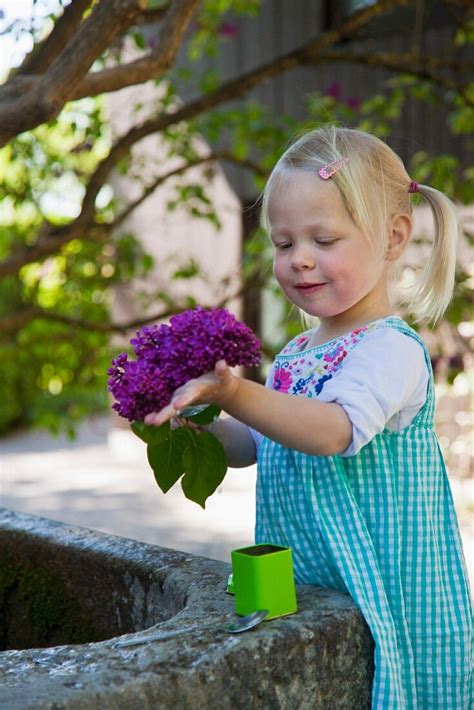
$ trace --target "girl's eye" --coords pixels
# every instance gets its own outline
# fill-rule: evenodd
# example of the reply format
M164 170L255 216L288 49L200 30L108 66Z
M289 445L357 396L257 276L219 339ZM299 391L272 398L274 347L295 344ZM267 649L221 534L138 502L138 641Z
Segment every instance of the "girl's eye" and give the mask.
M280 244L275 244L275 248L278 250L285 250L291 247L291 243L278 243Z
M327 247L325 246L330 246L336 243L337 240L335 239L315 239L316 243L320 246Z

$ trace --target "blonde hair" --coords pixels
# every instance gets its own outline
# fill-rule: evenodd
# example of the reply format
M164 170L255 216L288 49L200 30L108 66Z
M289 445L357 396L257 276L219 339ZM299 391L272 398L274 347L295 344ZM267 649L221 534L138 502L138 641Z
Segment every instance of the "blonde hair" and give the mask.
M409 190L411 181L400 157L381 140L369 134L352 129L325 126L306 133L290 146L278 161L269 178L263 194L262 213L264 226L268 229L268 203L271 192L291 176L291 172L298 170L316 172L321 168L334 161L348 158L349 162L330 178L339 190L348 213L356 224L369 238L375 251L383 257L387 250L389 234L388 226L393 216L400 214L412 215L412 207ZM429 259L409 287L404 287L405 297L401 300L417 321L426 320L436 322L443 314L451 300L454 283L457 238L459 231L458 220L453 203L440 191L424 185L417 185L417 191L428 203L433 214L434 228L433 248Z

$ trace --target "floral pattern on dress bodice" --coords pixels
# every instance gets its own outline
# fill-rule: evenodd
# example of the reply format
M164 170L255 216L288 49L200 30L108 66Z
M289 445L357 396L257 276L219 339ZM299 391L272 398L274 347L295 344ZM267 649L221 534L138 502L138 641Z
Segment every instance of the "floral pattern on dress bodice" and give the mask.
M364 338L367 333L375 329L385 322L385 319L371 322L322 345L306 348L314 331L309 331L302 334L290 341L275 359L270 379L269 386L275 390L296 395L304 395L311 399L320 394L326 382L332 378L335 372L339 370L348 354L357 343Z

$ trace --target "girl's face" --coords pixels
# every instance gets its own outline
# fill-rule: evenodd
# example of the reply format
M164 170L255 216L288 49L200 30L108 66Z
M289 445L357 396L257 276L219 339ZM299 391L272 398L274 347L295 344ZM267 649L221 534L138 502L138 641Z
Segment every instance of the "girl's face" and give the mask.
M369 239L355 224L347 212L339 191L331 180L324 181L317 174L303 171L294 171L271 193L268 206L271 239L274 245L274 274L287 298L295 305L310 315L319 317L323 323L325 319L351 323L365 322L391 311L387 295L387 262L375 253Z

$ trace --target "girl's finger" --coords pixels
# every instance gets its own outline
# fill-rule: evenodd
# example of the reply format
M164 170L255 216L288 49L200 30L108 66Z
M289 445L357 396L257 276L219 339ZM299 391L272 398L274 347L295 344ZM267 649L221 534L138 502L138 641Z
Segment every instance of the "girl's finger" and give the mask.
M179 388L175 393L170 403L159 412L154 412L147 415L144 420L145 424L159 426L165 422L180 414L182 410L196 403L201 397L205 397L206 393L206 388L202 383L200 384L196 379ZM223 359L216 364L215 373L222 380L228 370L227 364Z
M154 412L147 415L144 420L145 424L155 426L159 426L174 417L177 412L171 404L165 407L159 412Z
M188 395L184 396L183 394L178 397L172 400L172 405L174 408L175 413L179 415L183 409L185 409L190 406L192 406L195 402L196 396L192 397Z
M227 364L225 360L220 360L216 363L215 368L215 372L216 376L222 379L225 377L229 369Z
M206 388L201 384L195 380L193 380L182 387L180 391L175 392L171 404L178 414L184 409L197 403L199 403L199 399L203 396L205 396Z

